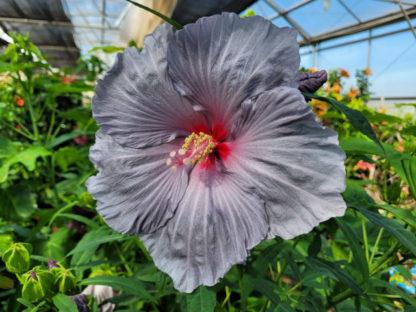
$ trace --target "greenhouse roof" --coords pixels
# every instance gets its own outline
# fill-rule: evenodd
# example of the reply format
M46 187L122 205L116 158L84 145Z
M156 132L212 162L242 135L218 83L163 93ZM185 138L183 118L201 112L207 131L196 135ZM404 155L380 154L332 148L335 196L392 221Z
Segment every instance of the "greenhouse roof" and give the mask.
M11 32L30 33L30 39L40 48L42 52L48 55L52 64L56 66L73 66L80 55L79 49L76 45L73 36L73 29L71 21L67 16L60 1L50 0L0 0L0 26L5 33ZM7 37L3 36L2 40L0 40L0 45L7 45Z
M373 39L401 37L399 44L395 38L395 45L383 43L383 57L391 57L393 61L377 71L384 76L394 62L412 52L416 45L406 46L416 42L415 22L416 14L416 0L292 0L178 0L173 18L183 24L195 21L198 17L211 15L224 11L232 11L243 14L246 9L252 9L257 14L270 20L279 27L289 26L297 29L303 63L306 67L318 67L333 68L342 64L333 65L334 57L319 53L326 50L338 51L341 46L347 49L354 44L354 61L349 62L349 53L343 54L342 65L352 70L373 66L377 61L370 63L370 43ZM31 40L40 47L43 52L47 53L56 65L73 65L78 56L96 46L118 45L119 33L127 12L132 5L123 0L0 0L0 28L6 31L30 32ZM400 76L405 83L412 64L410 59L403 67ZM375 41L371 50L371 58L380 59L380 44ZM384 90L384 85L389 84L388 79L384 79L375 90ZM406 87L406 91L414 96L416 92L414 88ZM4 45L6 40L0 30L0 45ZM325 58L331 62L324 62Z

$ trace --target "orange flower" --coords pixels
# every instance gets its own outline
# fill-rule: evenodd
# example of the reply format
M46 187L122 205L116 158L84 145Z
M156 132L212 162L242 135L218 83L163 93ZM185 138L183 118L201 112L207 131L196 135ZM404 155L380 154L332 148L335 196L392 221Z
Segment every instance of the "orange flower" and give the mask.
M379 112L383 114L386 113L386 109L387 108L383 107L379 109Z
M68 84L74 82L78 81L77 80L77 78L66 77L62 77L61 80L62 83L64 84Z
M317 71L317 68L313 67L314 68L310 68L308 71L309 73L313 73Z
M20 96L16 95L14 96L14 100L18 106L22 106L20 107L24 106L24 101Z
M326 114L328 110L327 104L324 102L317 100L313 99L311 102L312 108L313 110L319 118Z
M332 89L331 87L332 92L339 93L341 90L341 86L337 83L335 83L332 87Z
M374 164L369 163L362 160L359 160L355 167L354 166L354 170L359 170L357 169L365 170L369 169L374 168L377 166Z
M343 77L349 78L350 76L348 71L342 68L338 68L340 69L338 70L342 78Z
M347 96L352 99L353 98L354 98L358 95L359 91L356 89L355 89L351 90L351 91L347 93Z
M367 68L364 70L364 74L367 75L371 75L372 73L371 69Z

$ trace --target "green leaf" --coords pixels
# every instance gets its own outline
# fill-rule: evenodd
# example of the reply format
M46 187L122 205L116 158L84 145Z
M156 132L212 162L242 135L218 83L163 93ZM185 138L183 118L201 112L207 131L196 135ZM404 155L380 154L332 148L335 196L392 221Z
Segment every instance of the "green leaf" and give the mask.
M57 165L64 171L67 171L68 167L73 164L76 164L85 160L85 158L80 154L78 149L69 146L65 146L56 151L53 156L56 164Z
M57 216L59 217L64 217L81 222L89 226L93 229L99 228L98 227L99 225L93 221L83 216L74 214L66 213L62 213Z
M316 257L321 249L322 246L321 237L319 232L316 232L312 242L311 243L308 248L308 256L311 257Z
M357 209L373 223L381 227L383 227L394 236L416 256L416 235L409 231L404 228L394 220L388 218L381 215L377 213L372 212L359 207L354 207Z
M281 301L279 297L276 293L275 291L279 286L276 284L268 280L257 278L253 278L252 276L251 281L254 289L264 295L275 304L278 305Z
M178 30L183 29L183 26L177 22L170 18L150 8L146 6L130 0L127 0L128 2L153 14L159 17L171 25Z
M115 289L137 296L138 298L145 299L149 300L153 302L157 301L145 290L144 286L140 280L129 278L117 276L98 276L96 277L88 278L83 280L78 284L83 285L102 285L109 286Z
M14 288L14 280L13 280L6 276L2 275L0 275L0 289L10 289Z
M67 296L63 294L59 293L52 298L54 305L62 312L71 312L78 311L78 309L75 303L72 299Z
M45 146L47 149L51 149L65 142L75 138L76 137L83 135L94 135L95 133L95 131L78 130L70 133L65 134L55 138L46 144Z
M376 155L387 158L388 162L393 166L395 171L405 182L407 184L412 187L415 183L414 179L416 174L414 173L416 168L416 158L408 153L402 153L396 150L395 150L393 146L387 144L383 144L384 152L380 147L374 143L363 139L355 138L348 138L340 141L340 145L346 153L360 153Z
M369 122L362 112L351 108L347 106L340 102L333 99L312 94L308 93L302 92L304 96L326 102L334 106L336 109L345 114L348 119L353 127L358 131L362 133L372 140L383 150L383 148L376 135Z
M109 53L109 54L117 52L121 52L124 51L124 47L108 46L101 46L99 47L95 47L89 50L88 53L91 53L97 51L103 51L105 53Z
M47 87L46 89L51 93L80 93L85 92L94 91L94 86L88 85L84 83L80 83L76 84L76 83L67 84L57 83L58 84L53 84Z
M0 158L4 158L0 168L0 183L5 181L8 175L9 169L12 165L17 163L21 163L25 165L29 171L34 171L36 163L36 159L41 156L47 156L51 154L48 150L41 146L30 146L22 150L18 148L19 144L15 144L8 140L3 138L0 142L0 147L2 147L0 154Z
M189 312L196 311L213 312L215 308L216 304L216 293L212 290L204 286L200 286L191 294L186 295L187 309Z
M56 232L52 233L49 238L45 243L42 250L42 255L46 257L54 259L58 261L64 261L66 252L70 246L68 246L70 235L70 230L64 226L63 228L59 228Z
M355 293L361 295L366 295L363 290L359 285L336 264L322 259L316 258L307 258L306 261L309 266L313 269L316 268L321 270L330 272L339 281L343 284L351 289Z
M359 182L355 180L347 179L346 182L346 189L342 195L345 201L349 207L359 206L360 207L366 207L370 204L375 204L374 200L372 199L360 184Z
M387 282L380 279L379 279L374 278L370 280L372 286L381 287L385 288L391 292L396 294L400 296L404 299L410 304L414 306L416 306L416 300L411 296L407 294L402 290L392 285ZM386 292L384 289L381 293L381 294L385 294Z
M393 214L395 217L400 219L411 226L415 229L416 229L416 218L411 212L411 211L405 208L399 208L395 207L385 204L379 204L377 205L372 205L377 208L385 210Z
M353 262L356 268L358 268L362 275L365 282L369 279L369 269L367 260L363 250L359 244L360 240L351 229L351 228L346 225L339 217L336 220L339 226L348 242L352 252L353 256Z
M399 117L381 113L374 111L365 109L362 113L363 113L366 118L371 122L383 122L383 121L391 123L401 123L403 120L400 118Z
M88 238L86 234L78 243L74 249L67 254L67 256L86 251L96 247L104 243L107 243L119 240L124 238L128 238L128 237L110 230L106 228L100 228L94 231L90 231L88 236Z
M7 193L14 209L18 216L25 219L31 216L36 209L32 199L32 196L29 188L23 185L13 185L7 189Z
M406 127L401 130L401 134L416 136L416 126L414 125Z

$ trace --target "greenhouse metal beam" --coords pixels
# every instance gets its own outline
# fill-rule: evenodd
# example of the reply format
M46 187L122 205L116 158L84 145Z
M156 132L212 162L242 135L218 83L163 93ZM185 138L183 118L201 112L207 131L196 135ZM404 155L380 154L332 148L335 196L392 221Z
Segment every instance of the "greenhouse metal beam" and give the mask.
M402 4L407 5L416 6L416 3L407 1L400 1ZM396 0L379 0L377 1L383 2L387 2L391 3L398 4L398 1Z
M37 45L38 48L42 50L47 50L62 51L75 52L79 52L79 49L76 47L59 46L41 45Z
M86 28L91 29L102 29L114 31L118 31L119 29L120 28L112 27L103 27L102 25L82 24L73 24L70 22L56 21L42 20L34 19L20 18L4 17L0 17L0 22L16 23L35 24L42 26L49 25L55 26L70 27Z
M412 32L416 39L416 32L413 26L409 17L404 9L403 4L402 6L401 1L399 1L398 4L399 5L402 12L405 18L408 23L409 27L411 28Z
M316 0L306 0L304 1L299 3L291 7L282 13L286 15L293 11L304 6L309 3L314 1ZM279 17L280 16L282 16L282 14L278 13L277 14L269 18L267 18L271 21Z
M371 41L371 40L380 38L405 32L412 30L409 28L404 28L406 29L402 29L377 35L372 36L371 34L370 36L360 39L358 39L337 44L321 48L315 49L317 50L312 50L301 53L299 54L301 55L305 55L312 54L314 53L341 47L353 44L367 41Z
M337 30L313 37L309 38L309 40L302 40L299 44L303 46L314 44L333 39L345 36L350 35L382 26L402 21L405 19L402 12L399 9L399 11L381 16L382 17L375 18L362 23L342 28ZM409 18L416 17L416 6L411 8L405 9L405 11Z
M288 16L288 12L283 10L271 0L263 0L267 3L274 9L291 25L297 30L304 40L305 42L309 42L309 36L302 27L295 22L292 18Z
M338 0L338 1L351 16L353 16L353 17L360 25L362 22L358 17L342 0Z

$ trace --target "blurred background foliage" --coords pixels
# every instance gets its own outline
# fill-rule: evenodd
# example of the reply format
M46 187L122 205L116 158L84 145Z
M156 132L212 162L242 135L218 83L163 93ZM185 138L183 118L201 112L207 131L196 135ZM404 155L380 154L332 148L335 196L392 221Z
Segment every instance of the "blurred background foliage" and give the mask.
M90 103L96 79L107 68L92 52L80 59L77 68L52 68L45 57L24 35L13 36L13 41L0 57L0 208L0 311L77 311L112 311L367 311L416 311L415 278L411 271L416 257L416 224L415 211L416 181L416 124L413 116L397 117L369 109L366 105L371 87L368 83L369 68L356 72L356 87L344 89L342 80L351 74L342 69L330 70L328 83L316 94L337 100L338 105L352 109L349 119L326 101L312 99L310 105L322 123L338 132L341 147L346 151L347 189L343 195L348 207L345 217L331 219L315 228L311 233L287 241L277 238L262 243L253 250L245 265L237 265L214 287L201 287L191 294L181 294L174 289L170 278L156 268L138 237L119 234L110 229L96 212L94 201L86 191L84 183L96 171L88 159L88 151L98 127L91 115ZM112 295L107 298L86 295L84 302L79 295L89 285L109 286ZM376 134L376 143L352 126L363 114ZM120 49L107 47L107 52L115 52Z

